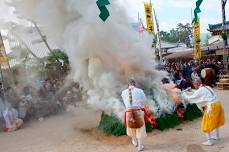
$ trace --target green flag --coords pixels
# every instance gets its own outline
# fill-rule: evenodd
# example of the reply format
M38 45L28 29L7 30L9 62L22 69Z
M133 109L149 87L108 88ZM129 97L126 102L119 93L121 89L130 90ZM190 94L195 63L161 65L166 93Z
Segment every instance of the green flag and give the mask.
M107 0L99 0L95 3L97 3L98 7L102 7L110 4L111 3Z
M200 6L203 1L204 0L197 0L196 5L198 8Z
M202 5L203 0L197 0L196 4L196 8L194 10L194 18L192 22L195 23L197 23L198 17L198 13L200 13L201 12L200 7L201 3Z
M196 14L200 13L201 11L199 7L198 7L194 10Z
M106 5L109 5L111 3L107 0L98 0L96 3L99 9L100 9L100 13L99 17L105 22L106 20L110 15L108 9L107 10Z

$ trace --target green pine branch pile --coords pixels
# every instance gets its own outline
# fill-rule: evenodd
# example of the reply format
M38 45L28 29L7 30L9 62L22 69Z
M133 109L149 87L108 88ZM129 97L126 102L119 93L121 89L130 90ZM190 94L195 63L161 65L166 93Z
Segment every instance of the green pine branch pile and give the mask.
M110 116L104 113L103 113L101 117L101 120L98 129L109 135L120 136L126 135L126 130L123 125L121 121L113 116ZM175 112L171 114L166 114L156 119L156 121L158 124L155 129L157 129L161 131L171 128L173 128L177 126L183 122L178 119L178 116L176 112ZM191 121L198 118L202 116L202 113L199 109L196 104L189 104L187 107L186 112L185 110L183 121ZM152 132L153 128L151 127L149 123L146 123L146 131L148 132Z

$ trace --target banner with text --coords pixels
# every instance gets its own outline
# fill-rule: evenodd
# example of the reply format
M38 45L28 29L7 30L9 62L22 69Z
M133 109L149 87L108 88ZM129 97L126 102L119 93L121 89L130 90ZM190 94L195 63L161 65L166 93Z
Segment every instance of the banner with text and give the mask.
M193 27L194 41L194 52L193 56L194 54L194 59L197 60L201 59L202 55L201 46L200 31L200 19L197 19L199 20L195 23L193 23Z
M153 19L152 8L152 4L144 4L145 11L146 21L147 30L150 34L154 33L154 26Z

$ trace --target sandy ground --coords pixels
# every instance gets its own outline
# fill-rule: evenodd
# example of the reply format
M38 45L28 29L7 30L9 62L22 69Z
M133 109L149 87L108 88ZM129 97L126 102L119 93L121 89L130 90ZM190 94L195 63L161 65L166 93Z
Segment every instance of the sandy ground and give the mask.
M94 129L97 125L100 117L100 113L95 113L93 112L89 113L85 110L80 109L73 113L69 113L47 118L42 121L36 121L28 123L20 130L10 133L0 133L0 152L82 152L132 152L137 151L136 148L131 145L128 137L119 137L107 136ZM144 142L146 147L145 152L229 152L229 127L227 121L224 127L222 127L221 132L222 139L213 146L208 148L199 144L205 140L205 136L200 130L201 119L190 122L181 125L176 128L162 132L158 131L154 131L148 135ZM217 93L223 102L225 110L227 116L229 112L229 91L217 91ZM175 130L179 128L183 129L181 131ZM84 118L80 117L79 112Z

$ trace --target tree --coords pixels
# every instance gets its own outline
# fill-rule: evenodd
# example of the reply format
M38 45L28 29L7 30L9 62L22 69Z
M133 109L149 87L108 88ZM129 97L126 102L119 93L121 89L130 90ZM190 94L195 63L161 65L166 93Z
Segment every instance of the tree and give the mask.
M56 78L58 79L63 77L66 76L67 73L70 67L69 66L69 59L67 55L62 51L59 49L55 49L51 51L48 56L47 59L46 70L47 68L48 77L52 79L56 79Z
M166 41L170 41L170 33L169 33L165 31L160 31L160 36L161 40Z
M158 42L158 38L155 33L154 35L153 33L154 38L152 44L152 48L155 48L155 50Z
M62 61L63 66L64 65L68 65L69 63L69 59L67 55L62 51L59 49L55 49L53 50L51 51L53 52L50 52L47 58L47 60L48 64L52 64L57 62L56 58L57 59L60 61Z
M170 30L170 42L177 43L175 42L180 42L177 30L175 30L174 28Z
M206 46L210 45L209 44L208 39L209 41L210 35L207 34L205 38L204 43L203 45Z
M188 46L186 47L191 47L191 41L192 31L192 27L189 23L185 24L180 23L177 25L177 29L179 40L179 41L184 43Z
M163 31L160 32L161 41L162 40L167 42L176 43L183 43L187 45L187 47L191 47L192 28L190 24L189 23L185 24L179 23L176 28L177 29L172 28L169 32Z

